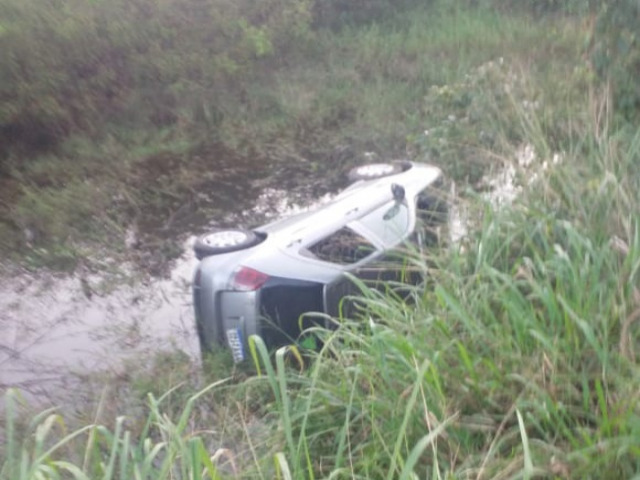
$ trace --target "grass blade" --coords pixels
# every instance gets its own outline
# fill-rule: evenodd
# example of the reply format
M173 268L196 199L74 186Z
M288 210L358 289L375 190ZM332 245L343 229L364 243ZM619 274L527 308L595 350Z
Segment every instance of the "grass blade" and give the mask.
M524 459L524 466L523 477L525 480L529 480L534 473L532 458L528 438L521 413L517 408L516 413L520 432L523 449Z

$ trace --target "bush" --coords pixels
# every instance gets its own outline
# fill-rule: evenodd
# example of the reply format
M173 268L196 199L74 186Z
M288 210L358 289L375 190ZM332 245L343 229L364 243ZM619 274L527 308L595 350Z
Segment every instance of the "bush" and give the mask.
M495 164L496 152L504 153L523 141L523 133L519 119L525 115L531 116L540 106L538 101L530 97L525 79L502 59L485 63L464 77L461 81L447 85L431 87L423 102L423 118L428 119L424 133L416 138L414 144L418 154L443 167L454 179L474 184L479 181L489 167Z
M198 2L183 0L119 0L95 2L72 0L67 2L31 0L6 0L0 7L0 54L0 135L5 148L20 143L31 148L49 148L72 132L98 133L106 121L142 126L163 127L181 122L192 124L204 119L211 123L223 113L227 99L239 94L244 80L248 78L261 57L271 55L307 35L310 18L309 0L278 0L254 1L206 0Z
M615 110L626 120L638 119L640 112L640 84L638 80L640 76L640 39L638 35L638 27L640 23L640 4L635 0L612 0L604 5L597 18L592 38L592 49L590 53L591 62L596 73L603 80L610 83L612 90Z

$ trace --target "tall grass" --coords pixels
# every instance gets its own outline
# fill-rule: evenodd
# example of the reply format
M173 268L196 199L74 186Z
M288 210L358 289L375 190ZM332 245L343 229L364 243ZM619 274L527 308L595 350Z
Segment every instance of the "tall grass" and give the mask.
M3 453L4 460L0 466L0 479L7 480L58 479L94 480L99 479L136 479L201 478L217 479L222 478L216 461L226 453L222 448L210 453L206 431L194 431L190 424L193 418L196 401L202 396L223 384L224 380L214 383L189 398L177 420L170 418L162 408L163 401L167 398L171 391L158 398L150 393L148 400L149 414L145 427L137 439L127 426L128 418L119 415L112 429L102 425L92 424L69 431L63 417L52 409L46 410L33 417L23 429L16 428L19 410L20 395L14 390L9 390L5 396L5 435Z
M17 428L16 393L6 394L4 462L0 468L0 479L43 478L406 478L595 478L635 478L640 470L640 379L639 356L640 269L639 178L634 173L640 157L640 134L623 130L611 131L603 124L589 126L555 166L540 171L513 203L497 209L477 196L468 207L477 221L462 245L425 256L413 255L411 261L429 272L427 285L403 287L403 295L372 289L361 283L360 312L352 319L340 319L335 330L313 329L322 342L320 351L303 353L296 347L284 347L271 356L259 338L252 339L252 353L258 374L228 389L212 403L203 394L221 386L219 381L189 399L175 421L163 408L163 397L149 396L147 425L138 436L128 429L125 417L118 417L113 428L91 425L66 432L63 417L50 410L34 417L26 427ZM194 404L214 409L235 402L233 392L261 384L257 399L263 427L258 434L240 424L251 450L251 460L224 469L215 460L236 457L208 440L207 430L215 426L195 423Z
M339 128L355 142L364 144L380 153L399 153L406 147L409 139L431 122L433 113L422 102L432 86L458 83L475 68L484 63L503 57L509 62L536 63L537 59L544 57L558 74L572 61L582 46L579 25L565 19L557 23L549 19L543 28L525 15L506 16L490 9L461 7L458 2L437 2L421 9L417 8L396 16L391 20L366 26L346 28L337 33L317 32L316 50L287 69L277 72L273 82L267 84L271 91L285 90L274 99L292 127L301 126L307 129L320 125L324 128ZM291 89L306 92L307 102L299 102L300 95L292 96ZM315 75L308 75L314 69L308 62L324 67ZM557 54L551 59L546 53L553 49ZM261 124L254 127L260 129L267 125ZM532 68L529 74L538 75Z
M505 478L543 476L569 478L632 478L640 469L640 426L638 348L640 240L638 178L634 172L640 159L640 134L610 131L596 138L591 133L602 128L594 124L563 156L563 162L535 181L514 204L497 211L485 204L476 205L475 214L483 219L477 230L471 233L463 253L456 249L428 260L439 266L431 271L433 286L413 291L417 303L410 308L396 298L363 288L366 307L359 322L345 321L324 339L324 349L313 359L311 370L302 376L289 374L291 388L287 427L295 432L297 448L289 453L295 471L299 471L300 460L311 456L317 478L399 478L408 470L418 478ZM276 371L283 392L284 373Z

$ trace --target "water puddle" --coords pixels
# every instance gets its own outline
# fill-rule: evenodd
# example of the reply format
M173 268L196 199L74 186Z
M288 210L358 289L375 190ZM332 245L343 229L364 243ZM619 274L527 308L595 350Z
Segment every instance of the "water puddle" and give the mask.
M139 357L146 352L178 348L193 356L197 355L188 285L195 260L186 253L177 263L169 278L151 282L147 285L137 284L117 287L107 294L102 295L92 291L91 284L98 279L75 276L60 278L45 274L32 275L24 272L4 281L0 290L0 389L16 386L36 397L50 397L71 381L70 374L99 370L118 370L127 358Z
M197 261L190 250L195 237L189 237L182 245L183 253L165 279L133 275L135 264L121 266L119 270L130 273L115 282L116 287L104 289L105 275L78 274L73 276L57 277L47 273L5 272L0 285L0 395L8 387L18 387L33 397L50 400L56 398L56 393L71 389L79 374L98 371L111 371L119 375L126 366L126 360L150 358L153 352L181 350L197 361L199 354L190 293L191 276ZM253 207L240 213L231 211L218 217L218 223L210 226L254 226L275 218L305 210L315 197L314 205L331 199L328 187L319 194L310 183L298 191L288 188L277 188L253 181L252 189L261 188ZM531 179L545 171L548 165L537 162L532 147L523 146L515 161L485 179L488 189L483 197L497 208L514 200L523 187L517 173L528 172L524 177ZM459 242L467 233L470 223L464 203L455 200L451 210L450 236L454 242ZM452 189L452 198L457 199L456 191Z
M59 393L71 388L80 374L104 370L122 375L128 360L151 358L152 353L181 350L197 361L200 354L195 330L190 287L193 272L197 262L191 250L195 236L190 236L182 245L183 254L175 263L168 277L147 279L132 275L135 265L122 265L120 269L130 274L116 281L119 285L102 294L105 279L103 275L54 276L48 273L6 272L0 287L0 396L8 387L18 387L35 400L56 399ZM299 195L292 201L290 191L268 187L259 195L254 208L240 214L231 212L220 220L220 225L259 224L280 216L296 213L309 207L310 203ZM330 195L326 194L315 202L329 200Z

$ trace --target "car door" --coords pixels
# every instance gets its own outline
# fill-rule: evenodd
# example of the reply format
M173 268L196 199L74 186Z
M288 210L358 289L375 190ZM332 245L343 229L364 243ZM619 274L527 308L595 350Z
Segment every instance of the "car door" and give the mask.
M391 282L411 282L407 251L405 250L406 240L413 224L409 207L405 201L393 201L380 206L348 226L377 248L372 254L358 259L350 268L346 268L344 273L325 286L325 312L334 317L352 317L357 308L356 298L362 293L357 281L361 281L372 288L382 289Z

